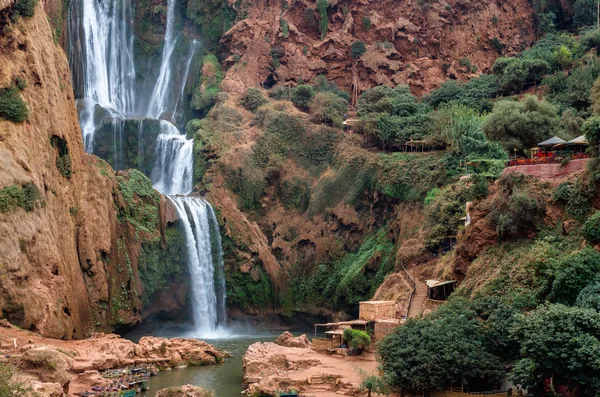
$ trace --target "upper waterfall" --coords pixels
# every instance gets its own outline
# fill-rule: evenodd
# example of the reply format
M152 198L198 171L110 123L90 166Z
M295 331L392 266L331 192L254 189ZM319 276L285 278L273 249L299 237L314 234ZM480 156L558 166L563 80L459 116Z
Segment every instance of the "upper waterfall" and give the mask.
M189 139L176 128L177 111L184 96L186 84L197 46L196 41L187 42L189 51L175 51L182 36L176 32L177 0L167 0L166 30L159 64L151 62L146 76L157 76L155 81L138 82L136 64L134 59L133 0L84 0L80 3L72 2L69 11L70 57L77 94L80 120L86 152L94 152L97 145L111 152L110 163L116 169L122 169L132 165L125 161L127 139L134 134L138 153L143 153L144 143L149 143L144 130L159 123L159 134L153 136L155 150L153 169L150 176L155 188L170 199L179 214L181 226L186 237L195 328L197 336L214 332L225 320L225 284L219 227L212 207L200 197L187 197L193 190L193 139ZM94 142L97 131L103 131L102 137L112 142ZM128 125L132 120L137 123L132 132ZM175 59L178 52L185 55L185 59ZM138 166L145 160L139 154Z

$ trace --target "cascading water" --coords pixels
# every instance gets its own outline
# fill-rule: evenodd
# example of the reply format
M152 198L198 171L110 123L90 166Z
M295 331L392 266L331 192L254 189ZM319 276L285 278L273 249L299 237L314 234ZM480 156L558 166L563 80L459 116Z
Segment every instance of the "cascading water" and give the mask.
M218 227L213 209L209 204L200 198L188 197L170 197L177 210L184 227L188 249L188 255L190 267L189 271L194 282L192 293L195 329L200 335L209 336L215 332L220 319L224 319L224 302L223 295L217 295L217 291L223 288L216 284L224 282L222 278L215 283L215 262L221 265L216 267L217 271L222 270L222 254L220 244L220 239L212 245L211 230Z
M183 70L179 69L179 75L183 75L183 79L176 79L173 66L180 63L173 58L179 35L175 34L176 0L167 0L167 23L158 77L153 87L149 102L144 102L144 92L136 82L136 70L133 55L133 0L82 0L82 2L71 2L69 31L70 35L70 59L74 73L73 78L78 100L80 118L86 151L94 152L94 137L99 127L108 128L112 133L112 164L115 169L125 167L123 156L125 120L140 119L136 132L138 152L143 153L144 137L144 119L160 119L160 133L157 138L154 167L151 176L155 188L168 197L177 210L187 242L189 271L191 276L195 333L201 337L213 333L225 320L225 289L220 234L215 215L210 204L198 197L185 197L193 191L193 139L187 139L172 122L176 117L176 111L182 97L196 47L195 40L191 44Z

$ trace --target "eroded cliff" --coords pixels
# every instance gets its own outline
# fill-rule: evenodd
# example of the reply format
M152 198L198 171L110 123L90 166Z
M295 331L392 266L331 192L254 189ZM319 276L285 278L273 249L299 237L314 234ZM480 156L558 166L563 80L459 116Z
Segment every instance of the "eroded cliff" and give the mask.
M46 336L65 339L86 337L91 331L112 329L137 323L141 320L142 300L148 301L148 295L169 283L169 277L162 278L161 268L164 264L145 260L144 266L156 265L142 277L138 271L138 258L142 249L155 254L165 247L166 224L164 199L152 189L150 182L140 173L133 172L116 175L107 163L83 151L82 137L76 110L68 63L64 52L54 41L48 20L40 2L31 18L15 17L12 2L3 1L0 8L0 88L18 87L28 109L27 121L16 123L0 118L0 237L1 291L0 304L3 316L19 327L37 331Z

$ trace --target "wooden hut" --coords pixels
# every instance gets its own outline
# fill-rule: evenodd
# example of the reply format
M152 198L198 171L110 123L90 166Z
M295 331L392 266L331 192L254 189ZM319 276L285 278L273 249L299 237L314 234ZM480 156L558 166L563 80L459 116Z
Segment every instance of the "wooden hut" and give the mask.
M447 300L449 296L453 293L456 287L457 281L455 280L442 281L434 280L426 280L426 284L428 288L428 298L434 300L443 301Z

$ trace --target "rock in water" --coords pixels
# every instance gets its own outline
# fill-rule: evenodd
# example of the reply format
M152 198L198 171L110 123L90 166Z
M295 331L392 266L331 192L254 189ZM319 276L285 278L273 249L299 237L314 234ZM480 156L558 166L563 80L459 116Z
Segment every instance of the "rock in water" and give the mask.
M184 385L184 386L173 388L166 388L161 390L157 392L156 397L215 397L214 391L208 390L202 387L189 385Z
M312 345L305 334L298 337L294 337L290 332L286 331L278 337L274 343L278 345L288 347L304 348L308 348Z

